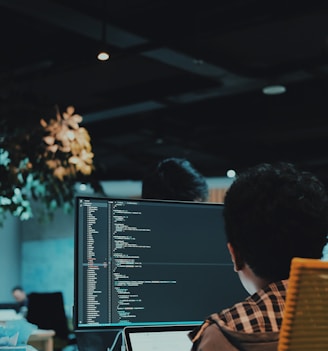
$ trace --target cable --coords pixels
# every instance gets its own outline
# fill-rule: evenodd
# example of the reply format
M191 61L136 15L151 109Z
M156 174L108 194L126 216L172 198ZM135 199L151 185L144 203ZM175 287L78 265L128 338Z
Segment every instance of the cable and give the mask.
M122 347L124 343L123 342L123 330L122 330L117 333L115 338L112 344L112 346L107 348L107 351L113 351L115 347L119 337L120 336L122 335L122 343L121 350L123 351L125 350L125 346L124 345L124 350L122 350Z
M125 343L124 340L124 335L122 330L121 334L122 338L121 349L121 351L125 351L126 349Z

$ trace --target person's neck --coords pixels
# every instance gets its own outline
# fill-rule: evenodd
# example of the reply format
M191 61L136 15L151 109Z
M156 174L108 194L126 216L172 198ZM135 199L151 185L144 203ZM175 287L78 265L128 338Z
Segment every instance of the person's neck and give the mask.
M265 279L261 278L254 274L254 273L250 267L246 264L244 264L244 267L240 270L238 272L239 277L244 287L250 295L251 295L264 288L269 284L269 281Z

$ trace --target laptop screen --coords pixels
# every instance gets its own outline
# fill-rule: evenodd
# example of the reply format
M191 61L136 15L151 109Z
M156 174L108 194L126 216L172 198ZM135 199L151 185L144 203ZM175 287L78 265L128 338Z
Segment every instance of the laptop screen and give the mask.
M179 325L177 326L164 326L142 327L127 327L123 330L125 346L126 346L126 351L166 351L170 350L191 351L192 343L187 334L197 325Z
M245 297L246 293L233 269L227 248L222 215L223 205L216 203L205 203L153 200L77 197L75 211L75 283L74 306L74 329L107 328L121 328L131 325L156 325L197 324L210 314L227 307Z

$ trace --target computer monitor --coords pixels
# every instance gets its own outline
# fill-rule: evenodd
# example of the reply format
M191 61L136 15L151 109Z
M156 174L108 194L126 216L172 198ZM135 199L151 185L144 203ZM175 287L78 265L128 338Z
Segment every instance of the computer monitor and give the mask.
M137 325L162 325L195 324L200 323L210 314L231 306L235 302L245 298L246 292L234 271L229 253L227 249L222 212L223 204L213 203L135 199L121 199L78 196L75 203L75 226L74 329L79 330L94 330L104 328L122 329L126 326Z
M0 305L0 310L6 309L15 310L18 314L20 307L19 303L15 302L1 302Z

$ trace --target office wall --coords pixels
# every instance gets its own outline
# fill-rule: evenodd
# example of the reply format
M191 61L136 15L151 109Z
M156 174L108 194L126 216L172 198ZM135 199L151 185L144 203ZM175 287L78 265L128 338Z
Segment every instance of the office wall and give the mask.
M1 273L0 296L0 302L9 302L14 301L12 297L11 292L12 287L21 283L21 256L20 233L21 222L15 217L8 215L3 227L0 227L0 261Z
M55 213L54 219L50 222L40 223L37 219L33 219L26 222L22 229L22 284L27 292L52 292L61 291L63 294L66 312L69 317L71 314L73 302L74 263L73 259L74 255L74 221L73 214L67 214L60 210Z

